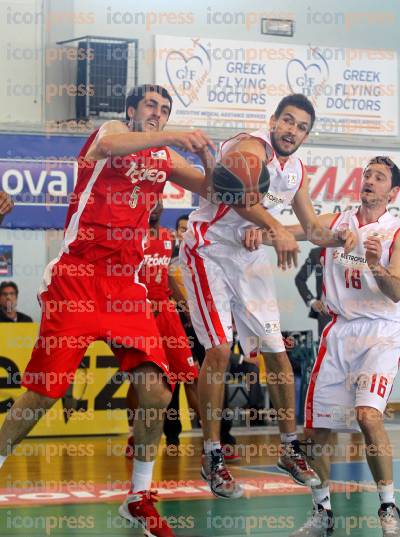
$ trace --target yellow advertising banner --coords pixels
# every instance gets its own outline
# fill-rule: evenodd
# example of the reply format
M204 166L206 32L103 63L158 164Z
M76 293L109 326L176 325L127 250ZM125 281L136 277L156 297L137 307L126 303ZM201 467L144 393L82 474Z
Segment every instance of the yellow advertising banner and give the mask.
M128 433L126 398L128 383L124 374L118 371L118 361L105 343L98 341L89 346L77 372L73 383L64 397L57 402L38 423L29 436L90 435ZM22 323L18 324L4 323L0 325L0 425L5 418L6 413L17 397L26 390L20 386L21 378L30 357L38 332L38 325L34 323ZM181 390L181 419L184 430L191 429L184 390Z

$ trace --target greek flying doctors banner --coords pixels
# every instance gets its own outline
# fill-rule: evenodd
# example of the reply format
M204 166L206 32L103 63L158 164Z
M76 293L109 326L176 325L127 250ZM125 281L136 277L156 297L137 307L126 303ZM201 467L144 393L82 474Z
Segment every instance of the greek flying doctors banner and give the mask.
M170 122L179 125L193 125L205 127L231 127L241 129L255 129L266 123L281 98L290 93L303 93L313 102L317 113L317 121L314 130L321 132L369 135L398 135L398 82L397 55L395 51L322 47L200 38L156 36L155 42L156 72L156 83L166 86L171 92L174 101Z

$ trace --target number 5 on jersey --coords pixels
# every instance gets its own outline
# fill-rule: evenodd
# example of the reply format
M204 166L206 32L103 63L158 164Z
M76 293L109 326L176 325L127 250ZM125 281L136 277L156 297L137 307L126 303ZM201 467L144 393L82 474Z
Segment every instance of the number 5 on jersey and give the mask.
M138 203L139 196L140 186L136 185L133 189L129 200L129 206L132 208L136 208L136 207Z

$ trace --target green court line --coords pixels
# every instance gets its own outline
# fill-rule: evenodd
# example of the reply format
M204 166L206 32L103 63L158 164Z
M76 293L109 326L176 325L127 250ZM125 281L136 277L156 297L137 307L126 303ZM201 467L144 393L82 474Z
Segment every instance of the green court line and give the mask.
M170 500L157 503L159 510L172 524L177 537L244 537L249 536L286 537L304 522L311 508L311 501L308 495L270 496L248 498L237 500ZM93 504L70 504L54 506L26 507L10 508L6 507L0 508L0 536L5 537L93 537L143 537L143 531L132 528L131 524L118 516L118 503L105 503ZM382 537L377 516L378 502L376 493L352 493L349 499L343 494L333 494L332 503L338 525L334 537Z

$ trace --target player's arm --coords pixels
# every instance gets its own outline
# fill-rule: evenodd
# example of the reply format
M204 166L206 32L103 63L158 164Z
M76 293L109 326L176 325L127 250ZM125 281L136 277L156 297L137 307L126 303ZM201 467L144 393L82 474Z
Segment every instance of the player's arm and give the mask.
M173 145L187 151L198 152L207 146L216 149L210 138L202 130L184 131L167 131L131 132L125 124L119 121L115 120L104 123L99 130L93 142L86 155L86 159L95 161L115 156L123 156L152 147L159 147Z
M382 254L382 248L380 240L378 237L372 235L367 237L366 241L364 243L366 259L369 267L381 292L386 296L396 303L400 301L400 240L398 235L395 240L389 264L387 268L383 267L380 262Z
M2 191L1 193L0 191L0 224L1 224L3 220L5 215L9 213L13 209L14 205L14 204L11 197L6 193Z
M306 232L300 224L296 224L287 226L286 227L295 237L299 241L303 241L310 240L310 237L308 237ZM331 213L320 215L316 217L319 224L324 230L329 229L337 214Z
M357 241L356 236L348 229L333 231L322 221L316 216L309 194L309 182L307 172L305 171L302 185L295 195L292 206L295 213L305 233L305 240L308 240L318 246L325 247L335 247L340 246L344 247L346 254L355 248Z
M215 159L211 152L209 151L207 145L197 152L197 153L201 160L205 170L205 174L202 173L174 150L169 149L172 167L170 179L180 186L192 192L200 194L204 198L209 199L212 194L212 175L215 165Z
M291 267L292 263L297 267L297 257L299 250L297 243L292 234L259 203L242 208L236 207L232 207L236 212L245 219L262 229L262 231L252 228L253 237L246 243L246 237L243 244L249 249L252 250L257 248L261 241L263 235L268 242L265 244L269 244L275 248L278 260L278 266L284 270ZM230 152L245 151L254 154L259 158L267 163L272 158L273 152L271 147L264 144L260 139L250 136L247 138L239 138L237 141L233 140L223 147L223 155L228 156Z
M252 250L257 249L260 244L272 246L272 242L270 234L259 228L249 228L246 232L245 237L243 241L246 248ZM291 225L284 226L286 230L292 234L297 241L305 241L310 240L310 238L299 223ZM323 229L329 229L336 215L332 213L329 213L317 216L317 219L320 225Z

